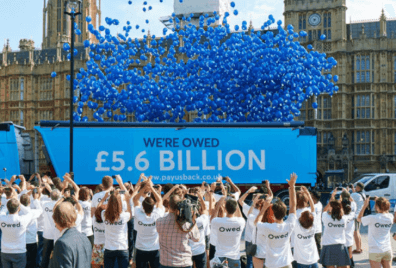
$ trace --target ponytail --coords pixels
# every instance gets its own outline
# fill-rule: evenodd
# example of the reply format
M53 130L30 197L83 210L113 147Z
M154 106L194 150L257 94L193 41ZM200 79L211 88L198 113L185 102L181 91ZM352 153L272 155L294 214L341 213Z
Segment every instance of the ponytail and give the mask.
M345 198L343 199L342 200L342 207L345 215L349 215L352 209L351 208L351 203L349 199Z
M341 202L336 200L337 201L330 201L330 205L332 209L331 214L331 218L334 220L341 220L343 215L343 211L342 207Z

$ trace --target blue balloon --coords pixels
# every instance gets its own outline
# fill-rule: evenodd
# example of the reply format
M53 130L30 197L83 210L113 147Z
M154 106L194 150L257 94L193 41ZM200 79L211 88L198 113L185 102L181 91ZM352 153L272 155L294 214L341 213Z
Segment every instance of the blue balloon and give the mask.
M86 22L90 23L92 20L93 19L89 16L86 17Z
M235 6L235 2L231 2L230 4L233 9Z
M57 74L56 72L52 72L51 75L52 78L54 78L58 75Z

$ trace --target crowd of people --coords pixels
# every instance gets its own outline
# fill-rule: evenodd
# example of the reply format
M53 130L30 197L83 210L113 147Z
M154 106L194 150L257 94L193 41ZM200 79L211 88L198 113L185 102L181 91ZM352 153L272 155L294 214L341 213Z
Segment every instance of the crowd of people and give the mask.
M13 176L1 190L0 218L1 240L1 266L5 268L12 267L66 267L109 267L163 268L180 267L198 268L241 267L241 240L245 241L247 261L246 268L292 268L316 268L319 263L326 267L354 267L353 255L363 252L359 233L360 225L368 226L369 261L372 267L391 267L392 258L391 237L390 231L394 222L394 216L389 212L390 204L386 197L374 198L376 214L366 215L370 200L363 192L364 185L358 183L354 189L342 189L338 197L339 189L334 190L328 203L323 207L320 201L320 193L296 186L297 175L293 173L288 181L290 202L288 207L272 194L270 182L266 181L260 188L252 187L242 195L240 190L229 177L223 177L209 185L204 182L198 187L188 188L184 185L154 185L150 177L141 176L136 184L124 182L119 175L103 177L101 184L94 190L76 185L69 174L64 175L63 180L35 174L27 181L23 176ZM20 184L14 183L19 178ZM355 243L356 249L351 251Z

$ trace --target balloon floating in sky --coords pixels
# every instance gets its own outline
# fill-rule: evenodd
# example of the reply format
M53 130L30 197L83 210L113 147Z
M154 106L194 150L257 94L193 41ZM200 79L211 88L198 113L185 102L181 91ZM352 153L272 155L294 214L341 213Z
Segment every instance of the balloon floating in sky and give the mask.
M185 122L186 114L192 112L195 122L255 122L292 121L295 116L299 116L303 102L314 96L325 94L332 95L339 90L335 83L339 80L338 76L322 75L323 70L330 70L338 64L334 58L327 58L325 53L316 52L310 44L306 50L297 40L307 35L304 31L298 32L290 25L284 30L281 21L276 22L272 14L263 24L260 31L254 30L246 32L247 22L234 26L235 33L226 19L231 15L226 11L224 18L220 18L220 14L213 12L214 16L200 15L198 27L190 23L192 16L180 17L173 14L169 22L173 24L173 30L163 29L164 36L159 38L149 35L140 40L128 37L133 28L128 22L123 28L123 33L111 34L111 26L120 24L118 20L106 17L106 25L101 25L97 31L91 23L91 18L87 17L88 29L96 38L97 42L83 41L84 47L88 49L90 58L86 63L86 67L79 70L74 79L74 90L79 89L81 94L73 100L78 104L73 117L75 121L88 121L87 115L83 114L85 105L92 110L93 118L101 122L110 118L115 121L126 121L128 115L132 115L140 122ZM70 45L66 43L62 47L70 54ZM311 105L316 109L319 105L315 102ZM234 9L232 14L238 15L238 11ZM231 1L231 7L235 8L235 3ZM268 29L275 24L277 28ZM216 22L220 25L213 27Z
M56 72L52 72L51 75L52 78L54 78L58 75L57 74Z

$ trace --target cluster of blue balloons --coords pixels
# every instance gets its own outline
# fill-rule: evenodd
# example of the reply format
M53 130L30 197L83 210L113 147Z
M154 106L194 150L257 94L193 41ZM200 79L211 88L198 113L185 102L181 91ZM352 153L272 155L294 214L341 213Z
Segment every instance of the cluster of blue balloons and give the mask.
M339 90L335 84L338 80L338 76L322 75L322 70L331 70L337 63L334 58L327 58L325 53L314 51L311 45L305 48L296 40L307 35L304 31L296 32L291 25L284 29L281 20L277 22L277 34L268 28L276 22L271 14L259 31L254 30L238 32L238 26L233 33L227 19L230 15L227 11L221 21L220 14L214 12L214 16L204 15L199 18L199 26L194 26L191 22L193 15L185 17L173 14L170 22L175 23L171 33L165 28L164 37L146 36L141 40L128 38L128 33L132 28L129 21L123 29L125 34L111 35L110 26L119 24L118 19L106 18L107 27L101 26L97 29L90 23L92 18L87 17L88 29L96 38L98 42L84 41L84 46L89 49L90 59L86 62L86 67L79 70L74 81L74 89L79 88L81 97L75 97L74 102L78 104L74 116L75 121L88 121L88 117L83 115L83 109L86 105L94 111L93 116L97 121L103 121L107 118L111 118L115 121L125 121L128 114L134 114L138 121L163 122L185 122L184 117L188 112L196 112L195 122L247 122L292 121L295 116L299 116L302 103L314 95L327 94L331 95ZM70 52L70 44L64 44L64 49ZM245 20L242 24L243 31L248 27ZM237 15L238 11L234 9L233 15ZM312 107L318 108L315 102ZM236 8L233 1L231 7Z

